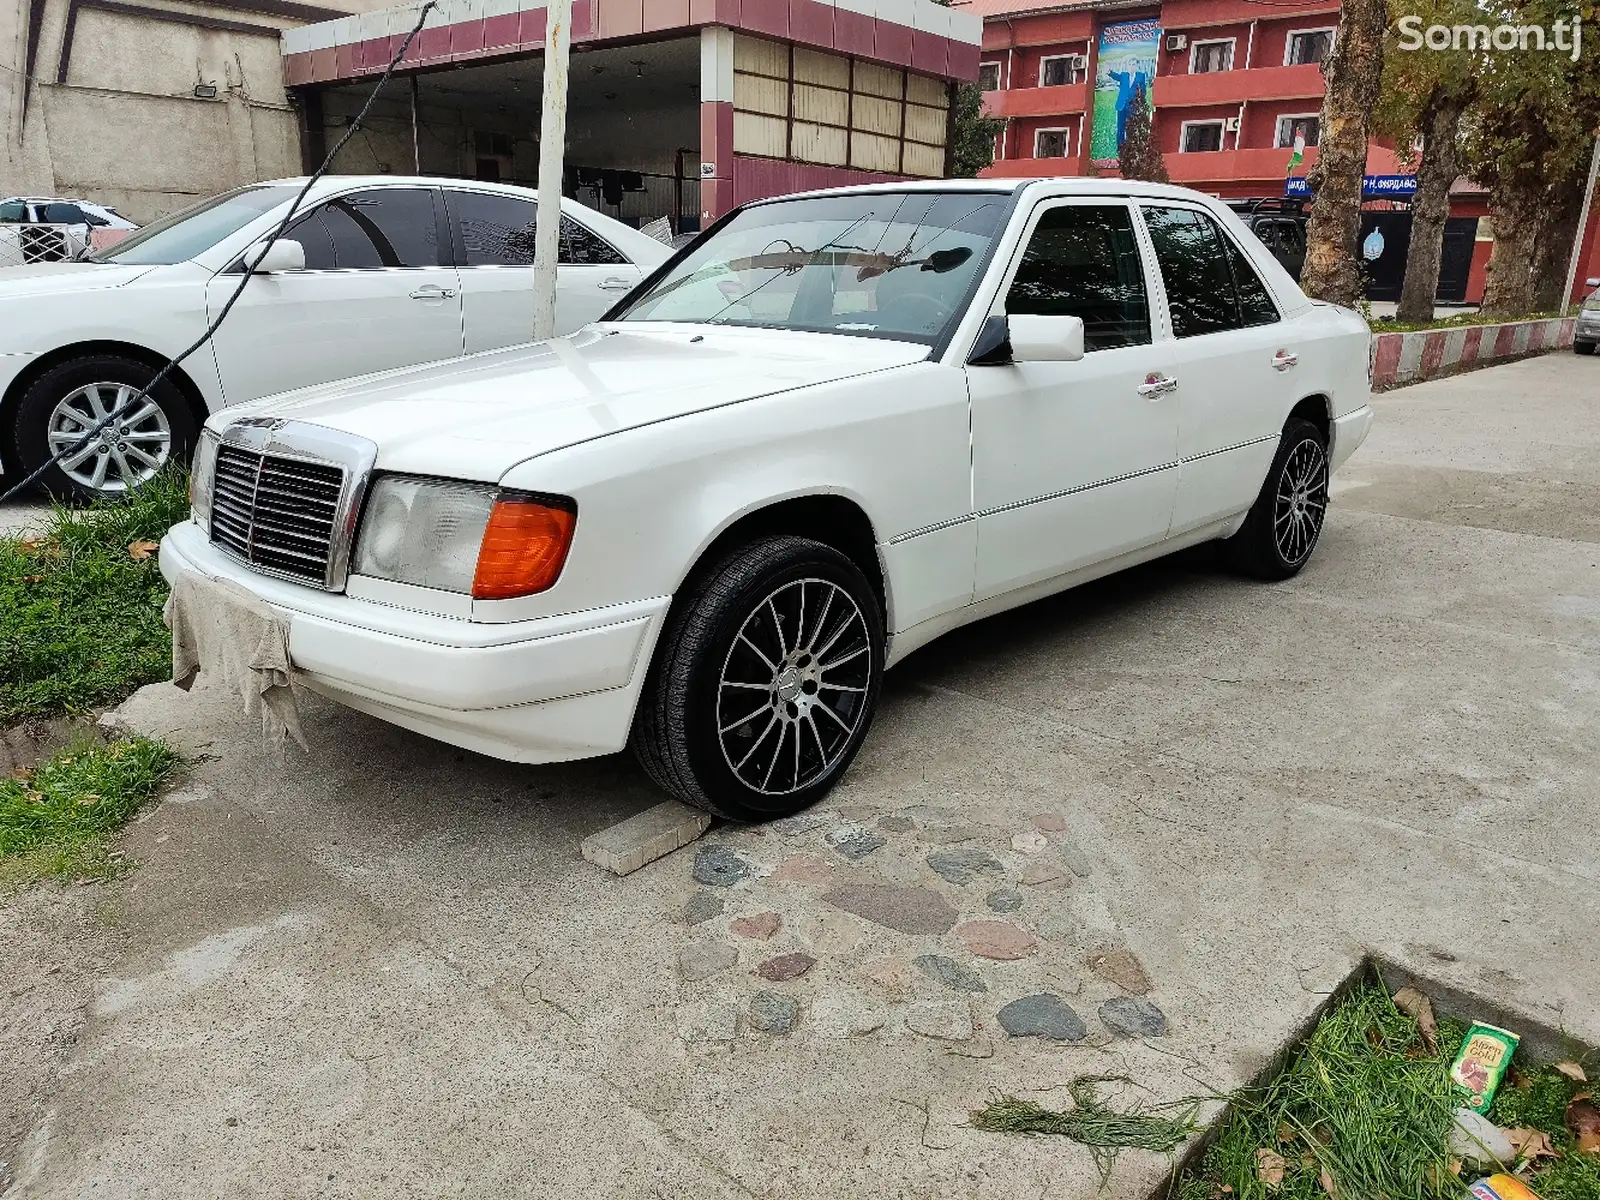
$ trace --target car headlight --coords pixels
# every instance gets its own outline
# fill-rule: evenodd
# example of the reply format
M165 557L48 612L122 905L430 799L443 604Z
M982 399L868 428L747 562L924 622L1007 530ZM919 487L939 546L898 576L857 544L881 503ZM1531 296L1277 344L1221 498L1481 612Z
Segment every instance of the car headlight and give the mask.
M553 585L563 565L575 525L576 507L565 498L501 491L496 486L386 474L375 481L365 504L353 567L354 573L486 599L508 598L536 593Z
M220 444L220 435L208 428L203 428L191 464L189 495L193 519L209 534L217 451Z

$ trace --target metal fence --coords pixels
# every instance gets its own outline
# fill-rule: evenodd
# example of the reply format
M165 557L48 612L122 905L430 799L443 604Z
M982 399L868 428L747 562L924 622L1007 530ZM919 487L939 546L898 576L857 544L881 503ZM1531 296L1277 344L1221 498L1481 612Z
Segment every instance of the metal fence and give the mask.
M71 261L79 257L84 248L84 243L71 226L29 224L0 225L0 268L50 262Z

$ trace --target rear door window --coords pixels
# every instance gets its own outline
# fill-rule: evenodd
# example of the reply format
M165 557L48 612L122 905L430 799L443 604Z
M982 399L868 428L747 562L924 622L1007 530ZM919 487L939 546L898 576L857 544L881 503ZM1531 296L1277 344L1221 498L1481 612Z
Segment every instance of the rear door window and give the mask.
M1241 328L1244 323L1238 296L1222 235L1208 215L1189 209L1147 206L1143 210L1164 284L1174 334L1178 339Z
M459 243L463 267L503 266L532 267L535 255L537 203L507 195L451 190L447 202ZM629 261L601 238L569 216L562 215L558 262L569 265L625 265Z

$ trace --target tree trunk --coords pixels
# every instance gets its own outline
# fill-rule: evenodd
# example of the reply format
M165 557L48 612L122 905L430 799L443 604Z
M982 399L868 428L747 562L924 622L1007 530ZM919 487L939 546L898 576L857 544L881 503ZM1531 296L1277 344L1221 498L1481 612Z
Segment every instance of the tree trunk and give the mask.
M1577 226L1587 181L1586 170L1563 179L1550 189L1532 263L1532 305L1535 312L1560 311L1574 239L1578 236Z
M1460 173L1459 126L1466 98L1435 93L1419 124L1425 141L1416 176L1416 191L1412 204L1412 226L1404 280L1396 314L1399 322L1425 323L1434 319L1434 303L1439 275L1442 243L1449 207L1448 190Z
M1307 232L1308 247L1300 286L1310 296L1349 306L1358 302L1364 289L1356 258L1369 129L1381 82L1386 11L1384 0L1344 0L1333 50L1323 65L1326 87L1320 122L1319 156L1307 179L1315 197Z
M1533 309L1533 259L1539 231L1544 189L1527 168L1514 173L1493 188L1490 199L1495 239L1487 269L1485 293L1481 309L1482 315L1497 318L1513 318L1525 315Z

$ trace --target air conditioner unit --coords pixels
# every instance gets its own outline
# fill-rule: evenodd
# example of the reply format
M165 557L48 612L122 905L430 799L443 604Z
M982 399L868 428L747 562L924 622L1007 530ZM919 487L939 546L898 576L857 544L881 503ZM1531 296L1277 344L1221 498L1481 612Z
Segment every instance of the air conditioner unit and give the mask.
M1225 119L1224 126L1226 132L1238 133L1240 127L1240 119L1237 117L1230 117Z
M1069 66L1075 70L1087 70L1088 64L1088 56L1084 54L1069 56Z
M1187 45L1187 36L1182 33L1169 34L1166 38L1166 49L1170 52L1177 52L1186 49Z

